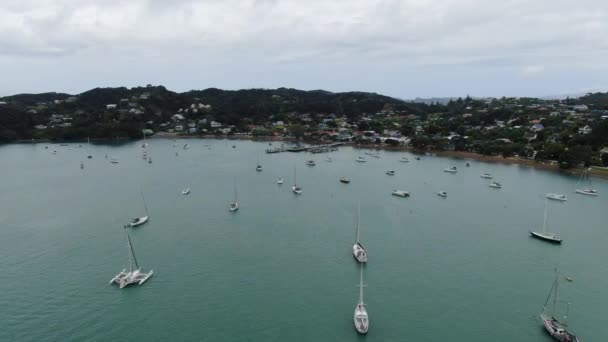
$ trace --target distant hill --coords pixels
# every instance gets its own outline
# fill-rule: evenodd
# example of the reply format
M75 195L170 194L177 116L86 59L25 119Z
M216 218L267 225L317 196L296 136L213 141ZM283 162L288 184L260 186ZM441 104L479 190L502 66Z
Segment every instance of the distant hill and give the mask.
M164 86L148 86L142 87L95 88L79 94L47 93L37 94L19 94L0 98L5 104L0 104L0 142L40 136L41 132L35 131L33 126L48 123L50 115L57 114L74 116L74 122L70 129L63 130L63 138L126 136L138 136L145 122L152 121L157 124L167 121L181 109L185 110L196 104L210 107L190 112L189 119L195 119L209 116L226 124L241 125L248 123L265 123L272 117L276 120L289 113L317 113L343 115L354 117L366 113L374 113L384 109L403 110L413 113L420 113L423 109L418 105L375 93L363 92L347 92L335 93L323 90L305 91L291 88L226 90L211 88L203 90L195 90L179 93L167 90ZM143 113L135 118L127 113L135 109ZM109 104L117 104L117 109L111 112L105 107Z

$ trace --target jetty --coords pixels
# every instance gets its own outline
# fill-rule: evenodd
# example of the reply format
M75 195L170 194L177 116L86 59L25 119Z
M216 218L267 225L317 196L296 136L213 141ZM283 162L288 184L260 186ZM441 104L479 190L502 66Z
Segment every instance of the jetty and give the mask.
M290 147L283 147L283 146L275 148L270 148L266 149L266 153L269 154L287 152L303 152L320 153L336 151L338 150L338 146L342 145L344 143L334 143L332 144L316 145L312 145L308 146L298 145Z

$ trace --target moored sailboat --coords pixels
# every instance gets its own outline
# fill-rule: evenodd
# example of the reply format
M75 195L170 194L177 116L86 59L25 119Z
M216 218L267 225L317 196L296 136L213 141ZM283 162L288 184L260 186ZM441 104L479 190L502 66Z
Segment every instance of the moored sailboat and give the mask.
M360 242L360 202L358 205L357 219L356 228L356 237L355 242L353 246L353 254L357 261L361 263L366 263L367 261L367 255L366 250L362 244Z
M365 307L366 304L364 303L363 298L364 291L363 290L364 285L363 282L363 266L361 263L360 270L360 283L358 286L360 287L359 300L354 311L354 324L357 331L362 334L366 334L369 329L369 316Z
M541 240L546 241L553 243L560 244L562 243L562 239L555 233L547 232L547 214L548 200L545 200L545 207L543 224L543 228L542 232L529 231L531 236Z
M294 184L292 187L292 192L293 192L298 195L302 193L302 187L297 184L297 178L296 169L294 165Z
M139 226L149 221L149 216L147 207L144 196L143 191L141 193L142 200L143 202L146 215L141 217L137 217L131 220L129 224L130 227L134 227Z
M588 176L588 170L589 169L585 168L581 176L581 177L577 183L577 185L581 183L582 182L586 182L588 185L584 187L575 189L575 192L581 194L591 196L598 196L598 191L592 187L592 183L589 177Z
M562 342L580 342L580 339L568 330L567 323L567 317L569 306L569 302L566 313L564 317L564 322L562 322L556 318L556 308L558 300L558 291L559 279L562 275L555 269L555 278L540 315L540 318L546 331L550 335L556 340ZM547 312L547 304L551 298L553 294L553 306L551 314ZM568 281L572 281L570 277L565 277Z
M229 205L229 211L234 212L238 210L239 208L238 196L237 192L236 183L236 179L234 179L234 202Z

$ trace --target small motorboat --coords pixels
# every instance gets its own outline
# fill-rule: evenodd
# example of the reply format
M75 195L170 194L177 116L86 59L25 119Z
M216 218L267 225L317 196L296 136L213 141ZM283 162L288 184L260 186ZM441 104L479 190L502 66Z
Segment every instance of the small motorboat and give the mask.
M421 160L421 158L419 157L415 157L416 160Z
M437 192L437 194L438 196L446 198L447 196L447 192L445 191L441 191Z
M392 193L393 196L402 197L409 197L410 195L410 193L406 191L400 190L393 190Z
M236 145L232 145L232 148L236 148Z
M343 183L348 184L350 183L350 178L346 177L342 177L338 180Z
M489 173L484 173L479 177L481 178L488 179L492 179L492 175Z
M402 157L400 160L400 162L409 162L409 159L406 157Z
M186 195L190 194L190 189L188 188L184 188L186 189L183 189L181 193L182 195Z
M562 201L567 201L567 199L565 195L552 193L547 193L546 196L546 198L553 200Z
M501 183L495 182L497 181L493 181L489 184L489 188L490 187L499 189L503 187L502 186Z
M259 172L261 172L263 169L261 165L257 165L256 167L256 171Z
M276 182L278 185L282 185L284 182L283 178L278 178Z
M309 160L305 163L309 166L315 166L316 164L314 160Z
M390 176L394 176L395 175L395 171L393 170L389 170L385 172L387 173L386 174Z
M366 162L366 159L360 156L358 158L357 156L356 162Z
M470 167L470 163L468 161L465 165L466 167Z
M184 151L185 150L190 148L189 144L186 143L183 147Z
M298 186L299 185L295 185L293 186L292 187L292 192L295 192L293 193L300 195L298 194L302 194L302 187Z
M457 169L454 165L450 167L443 170L445 172L451 173L455 173L459 171Z
M111 158L110 161L110 163L114 164L118 164L119 163L117 159L115 158Z
M92 159L92 155L88 155L87 157L88 159Z

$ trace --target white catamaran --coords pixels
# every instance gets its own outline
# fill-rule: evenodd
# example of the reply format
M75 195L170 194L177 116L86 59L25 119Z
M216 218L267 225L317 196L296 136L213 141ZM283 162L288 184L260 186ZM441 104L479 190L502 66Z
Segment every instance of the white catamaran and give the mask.
M139 266L134 252L129 234L126 226L124 226L127 239L127 244L129 255L129 271L126 269L124 269L111 280L110 284L116 283L121 289L129 285L133 284L137 284L141 285L153 275L153 270L147 273L143 272ZM135 269L133 268L133 264L135 264Z
M547 215L548 199L546 199L545 202L545 207L543 224L543 228L542 232L540 232L530 231L530 235L533 237L546 241L554 243L561 244L562 243L562 239L555 233L547 232L546 228L547 226Z
M358 207L356 226L356 238L355 242L353 246L353 254L357 261L361 263L366 263L367 261L367 255L366 250L359 240L360 240L360 204L359 202Z
M354 311L354 324L357 331L362 334L367 334L369 327L369 317L363 299L363 293L364 295L363 287L365 286L363 283L363 266L361 263L360 274L360 285L359 283L360 290L359 297L359 301Z
M563 276L555 269L555 279L545 302L542 313L540 314L540 318L546 331L556 340L562 342L580 342L579 338L567 330L567 317L569 306L569 302L566 313L564 317L564 322L560 322L555 316L556 315L557 295L559 280L560 276ZM547 305L553 293L553 306L551 314L547 313ZM566 277L566 279L571 280L570 278Z
M581 177L577 183L577 185L581 183L582 182L586 182L588 185L582 188L578 188L574 191L577 193L590 196L598 196L598 191L592 188L592 185L591 181L588 176L588 170L589 169L585 168Z
M145 223L149 220L149 216L147 207L145 199L143 193L143 191L141 191L141 195L146 215L145 216L133 218L129 224L130 227L134 227L139 226Z

